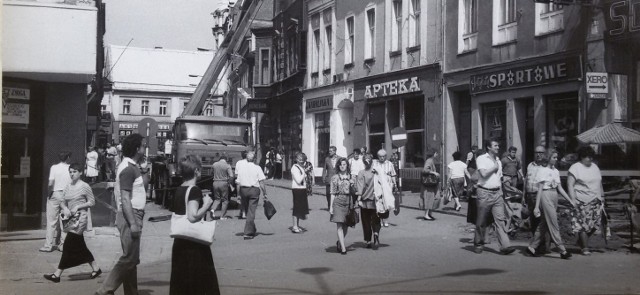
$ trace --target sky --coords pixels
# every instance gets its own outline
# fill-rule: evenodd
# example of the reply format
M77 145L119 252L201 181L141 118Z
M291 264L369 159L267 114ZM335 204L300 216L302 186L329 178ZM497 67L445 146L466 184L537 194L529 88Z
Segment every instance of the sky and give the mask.
M168 49L193 50L199 48L213 48L213 38L211 30L213 24L213 18L211 14L218 6L227 4L229 0L103 0L106 4L106 26L105 45L112 44L125 46L133 37L133 42L128 46L152 48L158 46Z

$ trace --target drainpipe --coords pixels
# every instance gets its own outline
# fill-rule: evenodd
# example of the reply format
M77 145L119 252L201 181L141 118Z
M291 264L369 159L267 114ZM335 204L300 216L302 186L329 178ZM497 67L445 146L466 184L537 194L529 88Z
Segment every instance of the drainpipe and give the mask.
M443 74L444 70L445 50L445 29L446 13L445 15L446 7L446 1L442 0L440 2L441 6L441 10L440 14L442 18L440 22L441 27L440 30L441 49L440 54L441 55L439 68L440 70L440 87L439 92L441 99L441 115L442 121L441 125L442 147L441 152L442 162L442 175L446 175L445 171L448 171L443 167L446 167L446 136L447 132L446 107L446 102L445 95L446 85ZM443 182L446 177L441 177L441 179Z

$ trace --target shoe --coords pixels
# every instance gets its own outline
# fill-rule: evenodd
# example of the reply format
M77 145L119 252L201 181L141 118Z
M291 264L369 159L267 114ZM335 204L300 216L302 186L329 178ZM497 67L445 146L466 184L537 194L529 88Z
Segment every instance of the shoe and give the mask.
M581 250L581 254L585 256L590 256L591 254L591 253L588 248L584 248Z
M341 255L346 255L347 253L347 251L343 251L339 253L341 253Z
M53 274L47 274L43 275L44 278L55 283L59 283L60 281L60 277L56 276L55 273L51 273Z
M52 252L53 250L53 248L51 247L42 247L38 250L41 252Z
M480 254L484 251L483 250L482 246L478 247L474 247L474 251L476 254Z
M560 255L561 259L569 260L568 259L573 256L572 255L570 252L566 251L560 254L562 255Z
M246 240L250 240L254 238L253 236L244 236L243 239Z
M338 242L337 240L336 245L337 252L341 252L341 247L339 241Z
M372 248L372 245L370 241L366 241L368 242L365 242L366 248Z
M389 227L389 223L385 222L383 224L384 227Z
M93 271L90 276L91 279L94 279L102 274L102 270L100 269L96 270L98 271Z
M433 221L436 219L432 217L422 217L422 220L429 221Z
M220 220L227 220L232 218L228 216L227 216L223 216L218 219Z
M299 228L295 228L295 227L291 229L292 233L300 233L303 231Z
M525 251L525 254L526 252L527 256L534 257L539 257L536 252L532 248L528 247L527 247Z
M455 211L461 211L459 210L463 207L461 206L457 206L455 209Z
M380 242L379 241L379 235L374 234L373 240L374 238L373 245L374 246L372 246L374 250L377 250L379 246Z
M502 255L508 255L514 252L516 249L512 247L508 247L503 249L501 249L500 252Z

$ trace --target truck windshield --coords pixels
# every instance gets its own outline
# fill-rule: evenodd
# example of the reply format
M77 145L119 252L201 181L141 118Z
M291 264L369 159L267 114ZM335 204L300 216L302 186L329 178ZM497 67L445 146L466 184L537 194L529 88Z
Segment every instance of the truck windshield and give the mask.
M179 131L179 138L184 139L189 138L207 140L212 139L220 140L224 139L244 142L245 134L247 130L247 126L240 125L220 124L207 124L184 122Z

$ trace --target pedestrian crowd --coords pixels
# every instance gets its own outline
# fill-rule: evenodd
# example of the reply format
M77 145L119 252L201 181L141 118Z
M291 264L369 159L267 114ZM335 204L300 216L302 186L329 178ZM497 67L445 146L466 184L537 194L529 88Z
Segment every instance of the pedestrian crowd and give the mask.
M533 235L525 251L528 256L537 257L551 250L551 241L556 245L563 260L571 257L562 240L557 211L560 196L571 206L571 223L583 255L590 255L589 238L599 227L604 208L602 177L598 167L593 161L595 154L591 147L583 147L578 151L579 161L569 168L565 191L557 167L559 152L539 146L535 148L535 160L528 165L525 175L515 147L510 147L504 157L500 158L500 143L494 140L486 140L482 150L474 145L464 160L461 151L453 152L445 181L436 167L437 151L428 150L421 174L421 207L425 210L421 220L435 221L433 213L442 198L452 202L453 210L460 212L464 198L469 202L467 220L475 225L473 244L475 253L483 253L490 231L495 231L500 254L508 255L514 252L510 239L513 232L526 224ZM384 149L378 150L375 157L364 148L356 149L347 157L338 157L335 146L330 146L323 166L322 179L324 183L329 221L336 224L336 251L345 256L348 251L347 234L350 228L361 222L365 248L379 249L381 229L389 226L390 211L399 215L399 155L393 152L389 160ZM223 153L213 165L212 191L203 190L196 185L202 171L202 164L196 155L186 155L179 162L184 182L176 189L172 209L175 215L185 216L192 224L206 219L226 221L230 190L236 190L240 199L240 219L245 219L243 240L253 240L257 233L255 218L260 195L267 202L265 179L282 175L282 152L271 149L267 154L267 172L256 163L256 152L252 150L243 153L243 158L232 167L230 159ZM97 149L91 148L87 155L85 164L69 163L70 153L60 152L59 162L50 168L45 245L39 251L49 252L56 248L63 252L58 268L52 273L43 275L48 280L59 283L63 270L86 263L92 268L90 279L103 274L82 237L88 223L87 210L95 204L95 198L89 185L81 179L84 174L92 182L99 157ZM137 294L137 266L140 262L140 239L147 195L143 170L140 164L144 157L143 136L132 134L122 140L121 149L111 145L106 151L105 163L114 173L114 192L117 206L116 225L120 235L123 253L95 294L112 294L122 285L125 294ZM176 236L173 244L170 294L219 294L219 287L210 245ZM291 232L297 234L307 231L300 223L309 215L308 198L315 183L314 168L304 153L296 153L294 164L290 166L293 210ZM215 216L219 205L221 215Z

